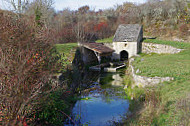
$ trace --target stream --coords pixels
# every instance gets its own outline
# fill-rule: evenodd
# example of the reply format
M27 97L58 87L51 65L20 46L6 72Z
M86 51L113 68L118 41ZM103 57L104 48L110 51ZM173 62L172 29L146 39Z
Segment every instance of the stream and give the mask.
M72 125L81 126L85 125L92 126L108 126L121 121L124 116L129 112L129 102L126 97L127 97L124 91L123 86L124 88L123 82L123 78L124 72L120 71L116 73L94 73L95 75L99 74L97 78L91 81L91 85L86 89L82 91L78 101L75 104L72 110L71 119L67 119L65 123L63 124L66 126L74 126ZM89 76L92 75L93 74L89 74Z

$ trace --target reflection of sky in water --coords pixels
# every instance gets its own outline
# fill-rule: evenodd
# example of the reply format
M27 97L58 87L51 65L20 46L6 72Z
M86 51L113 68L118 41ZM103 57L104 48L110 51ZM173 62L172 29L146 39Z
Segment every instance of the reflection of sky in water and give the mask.
M114 120L117 121L121 119L120 115L121 116L127 112L129 105L128 101L125 99L117 98L119 99L112 99L108 101L110 102L106 102L104 98L102 97L96 97L88 96L93 99L87 100L81 100L76 103L73 109L73 114L78 115L81 117L80 123L81 122L82 124L87 123L87 122L91 124L88 126L101 126L108 125L108 121Z
M105 74L101 75L98 81L101 85L101 86L97 83L93 83L97 86L94 87L97 87L96 90L92 90L88 93L86 93L81 97L84 98L90 98L87 100L78 100L73 108L72 113L73 116L75 116L71 118L76 121L76 125L79 126L83 124L88 124L88 126L109 126L111 121L119 121L123 118L120 117L122 116L128 112L129 104L129 102L125 99L121 99L123 91L117 89L118 86L122 86L122 77L120 77L117 73L115 74ZM117 94L122 94L119 96L115 95Z

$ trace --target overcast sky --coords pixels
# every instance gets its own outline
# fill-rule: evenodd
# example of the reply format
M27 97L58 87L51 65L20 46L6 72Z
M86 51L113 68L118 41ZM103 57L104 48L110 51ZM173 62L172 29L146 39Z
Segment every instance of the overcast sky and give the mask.
M114 6L115 5L119 4L119 5L123 3L124 2L131 2L136 3L138 4L143 3L147 0L54 0L54 5L52 6L56 9L54 10L63 10L65 8L70 8L72 10L76 10L80 7L85 5L89 5L91 9L92 8L97 10L102 9L106 9ZM6 2L4 2L2 3L3 0L0 0L0 8L5 9L5 8L8 9L8 7L6 7Z

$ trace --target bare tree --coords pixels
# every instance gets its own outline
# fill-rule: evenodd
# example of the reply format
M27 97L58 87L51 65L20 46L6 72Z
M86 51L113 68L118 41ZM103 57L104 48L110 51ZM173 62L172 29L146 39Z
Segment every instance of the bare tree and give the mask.
M43 24L46 28L52 24L53 24L53 20L55 12L53 8L52 9L53 2L54 4L53 0L35 0L35 1L30 3L27 7L27 10L25 12L26 14L32 16L30 15L35 15L36 19L37 22L42 25Z
M76 35L77 41L78 42L80 43L85 41L85 36L86 38L85 33L86 35L84 25L85 21L86 22L85 18L86 20L86 16L89 10L89 7L88 6L84 6L84 7L79 8L77 12L75 14L77 22L77 23L73 25L73 30Z
M12 8L14 12L21 13L25 12L26 9L28 4L29 4L30 0L3 0L1 1L6 2L6 4L10 5L10 9L12 10Z
M78 43L86 42L87 41L87 37L89 34L89 32L85 27L86 22L90 21L88 19L88 17L90 10L89 6L82 6L84 7L80 7L77 12L76 12L74 16L75 16L76 21L77 22L72 24L73 26L73 32L75 33L77 40ZM71 17L72 22L73 21L73 17Z
M1 0L4 2L9 6L11 7L9 8L15 12L21 14L19 13L24 13L28 8L28 6L32 3L36 3L34 4L40 7L43 7L44 10L44 8L49 9L51 8L53 3L54 3L53 0Z

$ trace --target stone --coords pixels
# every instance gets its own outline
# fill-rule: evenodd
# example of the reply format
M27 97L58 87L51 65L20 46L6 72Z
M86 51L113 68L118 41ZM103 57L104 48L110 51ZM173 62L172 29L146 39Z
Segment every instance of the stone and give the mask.
M112 43L102 43L106 46L116 51L112 53L112 59L115 60L121 60L125 59L125 60L132 57L133 56L137 56L142 50L143 31L143 26L139 24L121 24L117 29L116 34L115 32L114 38Z
M175 79L172 77L156 77L158 76L154 77L148 77L137 75L136 76L137 70L135 73L135 70L133 66L132 65L133 60L134 62L134 58L130 58L132 59L129 59L129 66L128 70L132 71L131 72L131 76L132 76L135 83L136 84L131 87L135 87L136 86L141 87L152 86L163 82L166 81L170 81ZM139 68L138 70L140 71Z
M174 47L167 45L158 44L150 43L143 43L142 46L142 53L147 53L148 54L152 53L163 54L175 54L180 52L184 49L178 49Z
M173 38L173 41L181 42L185 42L184 41L183 39L175 38L177 37Z

